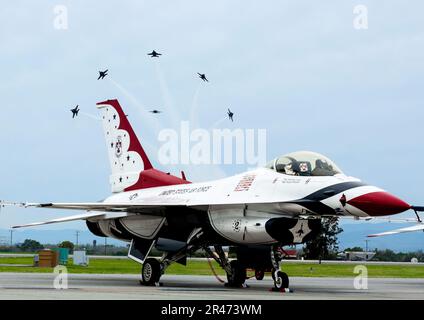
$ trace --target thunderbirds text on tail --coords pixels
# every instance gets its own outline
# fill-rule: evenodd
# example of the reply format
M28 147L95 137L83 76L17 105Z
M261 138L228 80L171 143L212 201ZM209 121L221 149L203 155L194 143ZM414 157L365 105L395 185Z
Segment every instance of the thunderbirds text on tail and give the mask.
M272 269L275 287L279 289L289 287L289 277L279 269L282 258L282 246L303 243L314 238L319 233L322 217L354 217L358 219L397 214L410 209L421 211L423 207L415 207L376 186L365 184L358 179L346 175L329 159L317 153L304 151L292 153L278 157L264 167L219 180L197 183L155 169L150 161L117 100L109 100L96 104L102 113L104 131L111 169L110 182L113 194L102 202L82 203L23 203L19 205L32 207L88 211L81 214L49 221L18 226L14 228L85 219L89 231L98 236L116 238L130 243L129 257L143 264L141 274L143 284L150 285L157 283L167 267L174 262L186 265L186 256L201 248L227 272L228 286L241 287L245 281L247 268L254 268L259 276L265 270ZM235 249L238 258L229 262L222 246L229 246ZM149 254L153 246L164 253L161 259L150 258Z

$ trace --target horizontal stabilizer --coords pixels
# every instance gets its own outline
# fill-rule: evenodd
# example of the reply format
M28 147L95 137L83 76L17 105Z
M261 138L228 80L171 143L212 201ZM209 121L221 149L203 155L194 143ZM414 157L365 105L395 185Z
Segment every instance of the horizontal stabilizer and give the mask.
M376 237L390 235L402 233L412 232L419 231L423 231L424 229L424 223L420 223L418 224L413 226L397 229L391 231L383 232L381 233L368 235L368 237Z

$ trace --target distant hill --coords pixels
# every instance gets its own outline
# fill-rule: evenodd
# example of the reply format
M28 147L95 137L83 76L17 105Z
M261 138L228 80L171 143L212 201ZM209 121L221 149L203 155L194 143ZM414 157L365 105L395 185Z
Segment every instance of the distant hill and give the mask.
M38 230L33 228L31 229L18 229L14 230L13 235L13 243L22 243L26 239L32 239L37 241L43 244L57 244L65 240L68 240L74 243L76 242L76 230L67 229L59 230ZM92 244L94 239L97 241L97 245L103 245L106 238L94 236L90 231L86 230L80 230L79 233L79 244ZM5 229L0 229L0 242L3 244L5 241L8 245L10 242L10 234L9 230ZM107 244L119 245L123 245L125 243L114 239L107 238Z

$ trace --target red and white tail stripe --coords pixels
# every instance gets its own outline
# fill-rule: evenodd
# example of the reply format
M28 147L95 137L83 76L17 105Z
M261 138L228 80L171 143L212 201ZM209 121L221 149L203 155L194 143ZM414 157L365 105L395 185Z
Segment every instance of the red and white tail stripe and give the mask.
M102 119L112 173L110 177L110 183L112 188L112 192L120 192L152 187L177 184L189 183L188 181L167 174L158 170L154 169L143 148L132 128L117 99L97 103L97 107L102 110Z

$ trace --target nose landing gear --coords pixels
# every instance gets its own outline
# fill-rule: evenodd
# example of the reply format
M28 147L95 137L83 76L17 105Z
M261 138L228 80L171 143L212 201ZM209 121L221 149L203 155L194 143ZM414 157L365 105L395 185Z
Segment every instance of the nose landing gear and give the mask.
M274 286L273 290L278 291L285 291L289 290L289 279L288 275L284 272L280 271L280 263L282 259L282 254L280 250L282 250L277 246L275 245L271 247L271 260L273 267L272 273L272 277L274 281Z
M275 289L280 290L288 289L289 285L289 279L287 274L281 271L275 271L273 278L274 280L274 285Z

